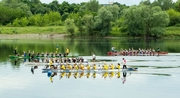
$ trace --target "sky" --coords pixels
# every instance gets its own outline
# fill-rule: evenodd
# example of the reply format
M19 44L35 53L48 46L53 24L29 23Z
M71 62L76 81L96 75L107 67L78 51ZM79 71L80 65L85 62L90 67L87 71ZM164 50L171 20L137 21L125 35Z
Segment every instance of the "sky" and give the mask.
M140 3L142 0L98 0L100 4L108 4L108 2L113 2L111 1L116 2L118 2L122 4L125 4L129 6L129 5L133 5L136 4L136 5ZM87 2L91 0L58 0L59 3L63 3L61 2L66 1L70 3L76 3ZM53 1L54 0L39 0L43 3L47 3L47 4ZM174 0L172 1L176 1L178 0ZM153 1L155 0L150 0Z

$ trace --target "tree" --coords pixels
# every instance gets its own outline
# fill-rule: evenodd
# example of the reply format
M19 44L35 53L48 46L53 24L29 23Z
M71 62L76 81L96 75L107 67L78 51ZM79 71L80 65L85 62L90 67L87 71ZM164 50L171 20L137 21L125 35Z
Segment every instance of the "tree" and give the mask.
M173 4L173 0L154 0L154 3L153 1L152 6L160 6L162 10L167 10L173 7L174 5Z
M93 15L91 14L86 14L85 16L84 14L82 21L83 19L83 23L85 28L86 35L87 34L91 36L95 35L94 34L94 30L93 32L94 28L94 22Z
M93 12L97 12L99 8L99 2L96 0L89 0L91 1L87 2L85 6L86 6L86 10L92 11Z
M167 12L169 16L170 21L169 26L173 26L177 24L180 24L180 12L177 11L173 9L169 9Z
M139 3L141 4L146 5L151 5L151 1L149 0L143 0Z
M126 10L125 9L124 15L125 19L124 24L127 28L127 30L128 34L135 37L135 36L144 35L146 39L150 37L150 36L155 37L161 37L161 35L165 32L165 28L168 24L169 22L169 18L168 14L159 7L158 6L154 7L152 7L145 5L141 5L137 6L132 6Z
M0 24L5 25L9 23L13 22L14 19L24 17L25 15L26 14L21 11L23 10L15 9L14 9L0 5Z
M180 0L177 0L175 3L175 10L179 11L180 13Z
M106 7L101 7L98 12L97 16L95 18L95 28L97 32L98 30L99 34L97 35L103 36L107 36L110 32L111 28L111 24L110 23L113 17L112 13L105 8Z
M6 7L18 10L20 10L24 13L25 13L26 16L31 16L32 14L30 10L30 7L26 4L24 3L20 0L2 0L2 5Z
M118 18L119 13L119 9L120 10L118 6L119 5L113 5L111 6L107 6L106 9L111 12L111 13L113 16L113 21L116 21L119 17Z
M75 30L76 26L75 28L74 20L72 19L66 19L65 22L66 27L66 31L72 35L70 36L74 36Z

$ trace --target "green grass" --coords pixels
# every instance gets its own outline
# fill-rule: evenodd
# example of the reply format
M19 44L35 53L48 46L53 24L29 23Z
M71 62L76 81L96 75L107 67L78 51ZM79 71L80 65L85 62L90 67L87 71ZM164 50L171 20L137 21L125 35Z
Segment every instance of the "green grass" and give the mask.
M166 29L166 33L164 34L171 35L180 35L180 27L176 27L172 26L174 27L167 27Z
M65 34L66 32L66 27L64 26L54 26L38 27L33 26L23 27L7 27L3 26L1 27L0 28L0 34L50 34L48 33L55 34ZM180 27L176 27L174 26L172 27L168 27L166 28L166 32L164 33L164 37L180 37ZM110 37L127 37L126 33L125 32L121 32L119 28L115 27L114 26L110 32L109 38ZM76 27L76 29L76 34L78 31Z
M44 34L51 33L62 34L66 32L66 30L65 26L54 26L40 27L34 27L31 26L27 27L0 27L0 34Z

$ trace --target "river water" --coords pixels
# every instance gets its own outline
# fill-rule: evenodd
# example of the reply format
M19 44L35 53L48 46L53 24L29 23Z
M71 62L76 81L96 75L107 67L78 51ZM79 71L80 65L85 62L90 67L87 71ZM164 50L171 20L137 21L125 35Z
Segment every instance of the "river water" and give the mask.
M44 40L40 39L38 40L0 40L0 49L1 53L0 64L0 98L64 98L62 97L71 98L110 98L115 97L132 98L179 98L180 96L180 58L180 45L179 40L172 40L168 39L164 40L152 40L145 42L141 40L109 39L94 40L90 39L78 39L50 40ZM104 73L90 73L90 77L88 78L86 73L77 73L77 79L73 73L68 79L68 74L63 76L63 73L59 73L51 78L47 76L47 73L42 73L42 68L45 66L38 66L38 68L34 70L34 74L31 73L31 66L26 65L22 59L19 60L9 59L8 55L13 54L13 49L18 46L18 52L26 51L45 52L45 51L50 52L54 51L57 44L60 46L59 51L64 52L66 48L70 48L70 55L79 55L85 59L92 59L92 53L95 53L98 60L100 60L99 65L103 63L115 63L113 64L121 63L124 57L127 61L127 67L137 67L139 71L128 72L112 73L108 73L107 77L105 77ZM161 51L170 52L166 55L160 56L107 56L107 51L108 53L113 45L117 50L121 48L125 49L133 47L134 49L143 48L155 48L160 47ZM122 76L126 73L126 77Z

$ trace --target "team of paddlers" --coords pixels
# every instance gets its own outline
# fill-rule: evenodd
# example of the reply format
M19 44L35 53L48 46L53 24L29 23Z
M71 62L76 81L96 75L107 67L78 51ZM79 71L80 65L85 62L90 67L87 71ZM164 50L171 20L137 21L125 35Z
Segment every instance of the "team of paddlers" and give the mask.
M61 64L60 66L58 65L53 65L53 64L51 61L49 64L45 66L45 69L49 69L54 70L52 69L56 69L60 70L58 69L65 70L96 70L100 69L107 70L111 69L112 70L116 69L120 70L121 69L120 64L119 62L117 65L116 67L114 64L107 65L109 64L105 63L102 65L102 66L94 64L91 66L91 65L87 63L86 65L82 63L78 64L75 63L74 65L68 64L69 63L65 64Z
M120 55L124 55L124 56L128 55L132 56L139 55L154 55L160 53L160 48L157 49L157 53L155 50L156 49L151 48L147 49L140 49L142 48L137 49L137 50L132 48L126 49L122 49L118 52L119 51L114 50L116 49L112 47L112 51L113 53L111 54L115 53L113 54L118 54L119 53Z

